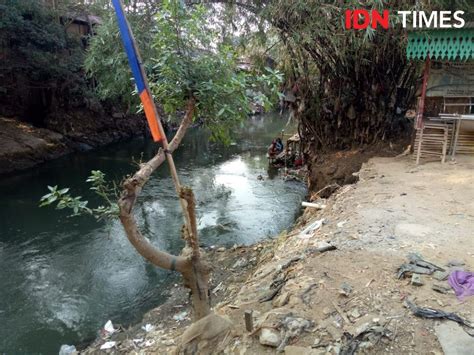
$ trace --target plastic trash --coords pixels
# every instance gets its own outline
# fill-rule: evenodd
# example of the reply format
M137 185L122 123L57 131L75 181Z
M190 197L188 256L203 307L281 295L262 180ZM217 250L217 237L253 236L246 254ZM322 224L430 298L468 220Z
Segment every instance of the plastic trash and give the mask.
M104 326L104 330L109 333L111 333L111 334L115 332L115 328L114 330L113 324L111 320L108 320Z
M319 229L323 224L325 220L326 219L320 219L322 220L317 220L312 223L301 232L298 234L298 238L303 239L308 239L314 236L315 231Z
M105 342L100 348L101 350L105 350L113 348L116 344L116 342L114 341L108 341L110 342Z
M455 292L455 293L459 300L462 300L467 297L474 295L474 273L461 270L455 270L449 275L448 282Z
M179 322L179 321L183 321L185 320L187 316L187 312L186 311L182 311L184 312L181 312L173 316L173 319Z
M156 327L150 324L147 324L141 327L144 331L148 333L149 332L153 331L155 328Z
M458 323L462 325L470 328L474 328L474 325L471 325L470 322L462 318L455 313L445 312L444 311L431 308L423 307L419 307L412 302L408 299L404 301L405 305L415 316L424 318L439 319L447 319Z
M59 355L69 355L74 353L77 351L74 345L69 345L65 344L60 346Z

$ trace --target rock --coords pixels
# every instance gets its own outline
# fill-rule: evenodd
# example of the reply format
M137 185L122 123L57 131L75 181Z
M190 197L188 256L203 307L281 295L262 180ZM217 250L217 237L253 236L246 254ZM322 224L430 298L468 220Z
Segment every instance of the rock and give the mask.
M363 332L376 325L381 325L386 323L386 319L380 315L370 314L366 314L360 318L355 321L355 323L346 326L345 330L354 336Z
M333 313L334 311L334 310L328 307L324 307L323 310L323 314L327 316Z
M285 292L281 294L274 299L273 299L272 303L275 308L277 308L282 307L288 303L289 297L290 296L288 292Z
M439 284L433 284L432 287L433 290L437 292L445 294L450 292L452 290L451 287L446 286Z
M449 275L449 273L448 272L440 271L435 271L432 276L435 279L439 281L443 281L447 279Z
M77 351L74 345L69 345L65 344L61 346L59 351L59 355L70 355L77 354Z
M178 348L183 354L192 349L196 350L196 347L199 347L199 344L204 344L212 340L221 338L225 336L232 325L232 323L227 317L218 315L213 312L205 317L195 322L187 328L185 332L181 336ZM203 351L202 353L207 353Z
M452 322L442 323L436 326L435 327L435 332L437 336L445 355L470 355L473 353L474 345L474 338L469 336L458 324Z
M320 242L319 241L317 245L316 243L316 249L325 249L330 247L332 245L327 242L323 241Z
M355 319L360 318L361 315L358 309L356 308L355 308L351 311L350 316Z
M113 349L111 348L115 347L116 343L115 341L108 341L110 342L105 342L102 346L101 344L100 350L104 350Z
M147 323L148 324L146 324L140 328L142 329L147 333L153 331L155 328L156 327L152 325Z
M77 143L76 149L81 152L86 152L91 150L94 149L92 146L86 143L80 142L81 143Z
M374 347L374 344L372 342L368 341L365 341L360 343L358 348L361 350L365 350L370 349Z
M421 286L425 284L424 283L422 279L420 274L413 273L411 280L411 285L417 286Z
M456 267L463 266L466 264L462 261L458 260L450 260L447 264L448 267Z
M112 112L112 117L116 119L124 118L125 117L124 113L118 112L114 112L113 114Z
M262 328L259 339L260 344L273 347L277 347L280 345L281 341L280 334L276 331L274 329L266 328Z
M345 282L343 282L340 287L339 291L339 295L340 294L347 297L348 296L350 295L352 291L352 287L349 283Z
M237 260L232 267L232 269L238 269L243 268L247 266L248 266L249 262L246 258L242 258L238 260Z

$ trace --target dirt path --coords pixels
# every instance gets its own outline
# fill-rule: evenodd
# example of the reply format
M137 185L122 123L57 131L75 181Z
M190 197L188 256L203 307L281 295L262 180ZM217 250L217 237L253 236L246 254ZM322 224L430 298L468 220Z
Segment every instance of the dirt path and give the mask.
M250 269L220 267L220 294L216 312L229 317L234 324L232 332L215 342L200 342L197 353L256 354L275 353L278 348L286 354L362 353L425 354L469 354L474 340L457 323L415 317L404 304L408 300L419 306L453 312L474 323L474 295L461 303L451 291L440 293L431 289L434 284L449 287L446 281L435 280L432 275L421 275L422 286L412 286L410 277L397 279L397 270L410 253L418 253L425 259L447 270L458 268L474 271L474 158L459 158L456 164L432 163L416 167L410 158L372 158L359 173L360 182L340 189L328 199L319 201L327 206L323 210L307 209L293 231L256 247L230 251L238 261ZM179 341L178 336L183 332L185 323L176 322L174 327L164 326L160 316L146 320L158 327L156 331L131 333L117 343L113 351L124 353L171 353ZM244 330L244 311L253 311L253 333ZM320 228L301 239L301 231L317 220L323 220ZM328 243L337 246L337 251L317 252ZM152 343L132 343L134 338L152 339Z

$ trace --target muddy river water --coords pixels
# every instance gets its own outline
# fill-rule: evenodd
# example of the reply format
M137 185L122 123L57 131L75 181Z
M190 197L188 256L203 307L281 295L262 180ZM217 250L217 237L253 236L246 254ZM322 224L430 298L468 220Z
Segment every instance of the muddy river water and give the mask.
M97 202L84 182L92 169L99 169L106 173L108 178L118 180L135 169L130 160L148 159L157 147L147 139L117 144L99 150L71 155L22 173L0 179L0 354L34 353L57 354L61 344L77 344L94 338L99 330L109 318L115 323L127 324L138 321L145 312L158 305L166 298L166 289L178 279L176 274L158 269L143 260L129 244L118 221L99 223L88 217L69 218L67 212L38 208L38 199L46 193L46 185L69 186L74 194L81 195L92 203ZM286 121L275 114L250 120L238 132L231 147L223 147L209 141L209 134L201 129L192 129L175 155L178 170L183 183L192 187L196 193L199 231L202 244L209 245L249 244L276 234L290 226L300 211L300 203L306 193L305 186L296 182L286 182L267 168L266 146L284 128ZM145 187L138 202L135 212L145 235L157 245L167 251L178 252L182 246L179 231L182 221L179 205L166 166L162 166ZM287 127L287 133L295 131ZM256 179L261 174L264 180Z

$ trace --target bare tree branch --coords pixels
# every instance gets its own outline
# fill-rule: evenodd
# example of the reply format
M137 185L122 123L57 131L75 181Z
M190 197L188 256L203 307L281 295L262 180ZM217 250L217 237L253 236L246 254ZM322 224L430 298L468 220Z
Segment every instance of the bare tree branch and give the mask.
M131 243L143 257L158 267L185 272L189 266L190 259L182 256L174 256L158 249L146 238L140 232L133 214L133 208L144 184L148 181L151 175L165 160L165 156L164 152L161 148L156 155L146 163L142 164L139 170L131 177L125 180L123 184L123 191L118 203L120 210L120 220L126 232L127 237ZM179 128L169 146L169 152L172 153L179 145L192 121L195 107L195 99L189 99L185 116L182 121Z

